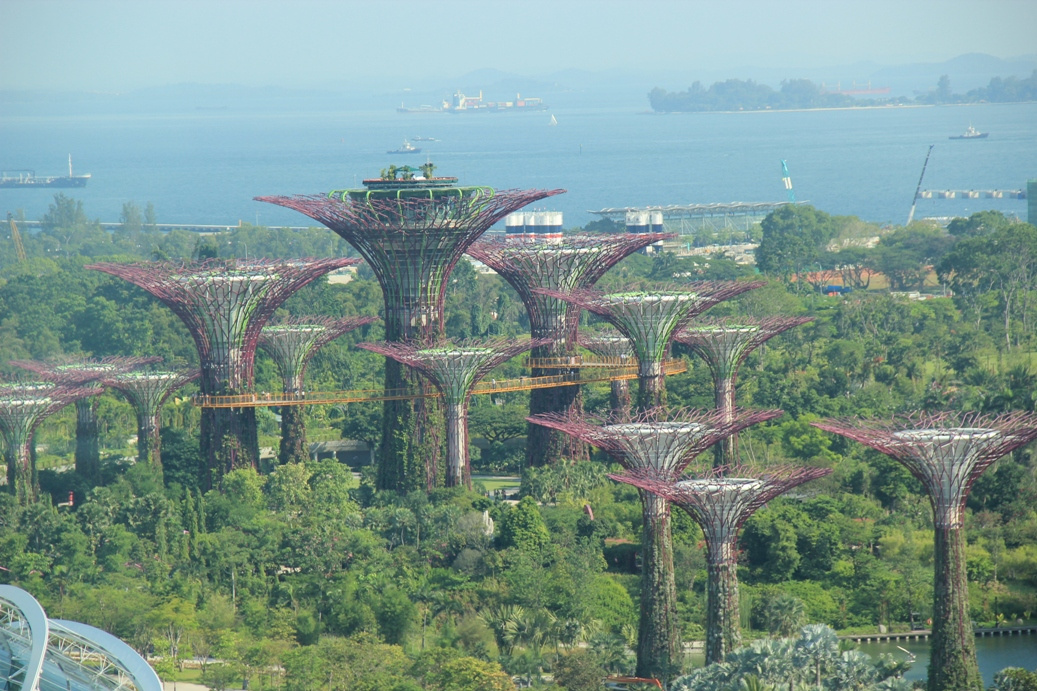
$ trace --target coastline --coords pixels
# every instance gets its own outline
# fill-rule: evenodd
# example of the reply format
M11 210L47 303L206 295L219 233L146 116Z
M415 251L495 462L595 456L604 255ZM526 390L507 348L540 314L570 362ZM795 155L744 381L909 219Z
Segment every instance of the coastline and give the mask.
M1015 101L1017 102L981 103L913 104L889 104L834 107L768 109L734 110L705 110L683 111L658 111L652 110L640 111L644 114L653 115L684 115L707 114L746 114L769 113L812 112L827 112L842 111L918 109L950 107L1004 106L1033 104L1037 101Z

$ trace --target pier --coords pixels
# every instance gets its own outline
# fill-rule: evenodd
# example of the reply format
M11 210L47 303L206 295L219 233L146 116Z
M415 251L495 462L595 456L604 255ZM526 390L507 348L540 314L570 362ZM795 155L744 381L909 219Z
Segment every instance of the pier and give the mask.
M997 189L977 190L959 190L949 189L947 190L923 190L919 192L919 197L926 199L953 199L957 198L966 199L977 199L981 198L996 199L1027 199L1026 190L1022 189L1006 190Z
M910 641L927 640L931 635L931 630L926 629L906 632L886 633L855 634L839 636L840 639L850 640L861 643L897 641ZM1037 625L1029 625L1025 626L995 627L974 627L975 637L1009 636L1037 634Z

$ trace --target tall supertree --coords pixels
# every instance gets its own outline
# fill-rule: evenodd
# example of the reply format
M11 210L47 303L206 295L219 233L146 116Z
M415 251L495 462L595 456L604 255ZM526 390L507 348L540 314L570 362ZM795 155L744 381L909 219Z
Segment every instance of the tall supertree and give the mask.
M630 340L616 329L604 329L594 333L587 332L579 334L579 344L599 357L614 361L632 360L635 356ZM629 388L629 382L625 379L615 379L610 382L610 409L613 415L625 415L629 414L631 403Z
M448 275L470 245L499 219L528 204L564 190L495 190L489 187L458 187L456 178L438 177L398 180L392 168L380 179L364 180L365 189L335 191L321 195L267 196L256 199L294 209L324 224L352 245L367 260L383 290L386 340L390 342L420 341L429 346L444 336L443 310ZM423 395L413 400L395 399L385 401L377 487L401 491L434 486L438 472L439 442L428 419L431 411ZM427 391L420 380L396 360L388 360L385 369L385 389Z
M832 470L826 468L781 466L756 469L746 466L727 466L712 469L695 478L683 478L678 474L639 468L609 477L632 485L684 508L702 529L707 547L708 585L706 637L706 664L723 661L728 653L740 646L739 603L737 568L737 540L739 531L746 520L757 510L772 499L803 483L829 474Z
M516 290L528 313L532 337L552 339L547 345L534 349L530 355L533 360L568 357L576 354L576 333L580 309L574 304L537 291L547 289L567 293L592 286L613 266L626 257L652 243L675 237L671 234L594 234L565 236L557 242L518 242L507 239L478 241L468 250L468 254L494 270ZM564 457L577 458L583 455L583 445L572 445L572 438L541 426L530 425L527 431L527 465L533 466L553 463ZM530 393L530 414L576 412L582 409L580 386L532 389ZM558 370L535 367L530 371L533 377L557 374ZM573 376L579 375L577 369L568 371Z
M120 392L134 409L137 420L137 462L147 463L157 470L162 471L160 430L161 426L161 408L169 396L184 385L200 376L200 369L181 369L172 371L152 370L136 370L108 375L101 380L105 385Z
M606 294L592 289L580 289L567 293L551 290L537 291L572 303L605 319L629 339L638 360L638 391L637 408L644 410L665 404L665 383L664 362L676 331L690 320L716 304L762 285L766 282L701 281L693 283L649 290Z
M545 339L533 339L518 341L498 339L487 341L444 342L431 347L421 343L360 343L358 347L376 352L421 372L442 393L447 435L447 470L445 483L448 487L459 486L472 487L468 451L468 436L467 416L470 399L475 385L500 364L531 348L544 345Z
M104 358L68 357L47 361L15 360L9 363L30 371L44 380L68 387L76 387L103 380L113 374L130 371L162 359L158 357L109 356ZM75 400L77 415L75 469L80 476L92 484L100 482L100 456L98 423L96 413L97 397L82 397ZM98 395L103 392L103 388L97 388Z
M304 391L304 376L310 360L320 348L342 335L359 327L377 321L376 316L338 318L328 317L293 317L262 329L258 345L271 356L281 373L284 393L301 395ZM304 417L300 406L287 405L281 408L281 442L279 452L280 464L305 461L308 457Z
M261 260L211 259L194 263L157 262L130 264L98 263L86 267L122 278L140 287L161 301L181 319L194 339L199 354L201 392L206 395L232 395L252 392L254 356L261 330L277 308L297 290L330 271L359 263L357 259L340 258L309 260ZM201 449L207 464L210 485L227 471L240 467L258 467L258 440L254 407L228 408L203 408L201 423Z
M691 324L676 333L674 340L687 346L704 360L709 368L713 379L716 407L722 411L733 411L735 404L735 385L738 369L751 352L773 337L796 326L812 321L812 317L778 317L760 319L748 318L733 318L705 320ZM733 435L715 445L715 466L737 464L737 435Z
M629 419L608 419L587 415L582 416L549 414L530 417L529 421L557 429L602 449L628 470L644 470L667 475L678 475L700 454L717 441L748 426L781 415L779 410L737 411L730 421L717 410L704 411L689 409L668 410L661 407L642 412ZM669 503L663 498L642 490L641 495L643 515L641 599L637 660L637 676L667 679L680 669L682 658L679 625L676 616L676 590L674 577Z
M833 419L810 423L818 428L852 439L891 457L906 467L925 487L933 509L935 529L934 567L935 577L932 633L927 688L931 691L977 691L983 688L976 656L974 635L969 615L963 517L966 500L974 482L996 460L1037 438L1037 414L1014 412L997 416L951 413L918 413L885 420Z
M57 385L52 382L26 382L22 383L0 383L0 433L4 437L7 468L7 488L22 506L39 500L39 485L32 445L35 430L43 420L75 400L100 394L104 390L96 387L74 387Z

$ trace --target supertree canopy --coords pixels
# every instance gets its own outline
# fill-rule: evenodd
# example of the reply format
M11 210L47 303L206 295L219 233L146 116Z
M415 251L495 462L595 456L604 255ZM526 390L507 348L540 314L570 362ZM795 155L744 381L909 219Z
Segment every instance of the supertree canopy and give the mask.
M699 321L689 325L677 332L674 340L687 346L704 360L709 368L713 379L716 407L723 411L733 411L735 404L735 385L738 369L751 352L771 338L796 326L812 321L812 317L772 317L763 319L743 318L731 318ZM737 464L737 435L733 435L715 445L716 458L714 466Z
M330 271L358 263L357 258L307 260L207 260L195 263L158 262L130 264L99 263L85 267L123 278L155 296L179 316L195 340L201 367L200 385L203 395L248 393L252 390L254 357L261 329L279 306L297 290ZM231 469L246 466L258 467L258 442L254 407L237 408L203 408L201 445L210 475L209 484Z
M629 339L617 330L613 329L603 329L595 333L587 332L579 334L579 344L598 357L604 358L615 361L632 360L635 356ZM622 415L629 414L631 402L628 381L624 379L615 379L610 382L610 408L613 415Z
M421 341L429 345L444 336L443 309L448 275L472 243L502 217L530 203L563 192L559 190L495 190L489 187L455 187L456 178L432 177L397 179L395 170L379 179L364 180L365 189L339 190L320 195L266 196L255 199L294 209L324 224L352 245L368 263L383 289L386 341ZM423 487L429 489L434 481L439 445L424 396L415 400L389 399L384 405L381 451L377 482L379 488L404 491ZM389 390L409 389L427 391L402 365L392 359L385 364L385 388Z
M32 448L32 441L35 430L42 421L68 404L78 399L98 395L103 391L99 388L63 386L48 382L26 382L22 383L0 383L0 434L4 436L7 467L7 488L23 506L39 499L39 485Z
M103 380L113 374L130 371L162 359L158 357L111 356L102 358L68 357L47 361L15 360L9 363L30 371L44 380L70 387L79 386ZM98 424L96 414L96 397L82 397L75 400L77 415L75 469L78 474L92 484L96 484L100 479L100 457ZM100 394L104 389L96 389Z
M832 470L818 467L796 467L785 466L756 469L745 466L716 467L694 478L654 468L637 468L611 477L669 501L685 509L702 528L707 546L708 583L706 638L706 664L723 661L726 655L740 645L738 580L737 575L737 539L740 528L751 515L770 500L805 482L829 474Z
M966 500L974 482L996 460L1037 438L1037 414L1014 412L998 416L948 413L919 413L886 420L833 419L810 423L818 428L852 439L892 457L906 467L925 487L933 507L935 530L934 568L935 574L933 619L927 687L930 691L983 689L976 656L974 635L969 614L963 516Z
M482 240L472 245L467 253L494 270L516 290L528 313L532 337L553 339L547 345L533 350L530 357L534 360L573 355L576 351L576 332L580 310L576 305L537 290L548 289L567 293L594 285L601 276L622 259L652 243L675 237L671 234L603 234L569 235L556 242L518 242L507 239ZM571 438L544 427L530 425L527 434L527 466L553 463L564 456L572 458L582 456L582 445L573 447ZM532 389L530 393L530 414L581 410L581 386ZM534 377L556 374L558 370L533 367L530 374Z
M447 464L446 483L448 487L463 485L471 489L470 466L468 460L468 442L467 411L473 388L498 365L531 348L543 345L546 339L534 339L514 341L500 339L488 341L467 341L454 344L445 342L430 347L421 343L362 343L357 346L384 355L419 371L442 393L447 430Z
M295 317L262 328L258 345L272 357L282 375L284 393L303 394L305 372L310 360L320 348L340 336L361 326L377 321L376 316L338 318L330 317ZM281 411L281 443L279 453L279 463L302 462L308 458L303 412L299 406L282 406Z
M672 476L678 475L700 454L720 439L748 426L781 415L779 410L736 411L733 420L728 420L718 411L654 408L627 419L604 419L593 416L542 415L530 417L530 421L563 431L604 450L628 470L641 469ZM641 602L637 658L637 677L670 678L680 666L683 654L676 612L676 589L674 577L669 505L666 500L647 492L641 492L643 516Z
M200 376L200 369L182 369L172 371L150 370L139 370L110 374L102 380L105 385L117 390L124 396L134 409L137 419L138 432L137 436L138 462L149 464L157 470L162 469L160 428L162 405L173 392Z
M580 289L567 293L551 290L539 291L548 295L571 302L605 319L629 339L638 360L639 374L638 378L639 388L637 407L643 410L662 405L665 399L665 376L663 367L673 336L680 327L715 304L764 285L764 282L700 281L692 283L648 290L606 294L592 289Z

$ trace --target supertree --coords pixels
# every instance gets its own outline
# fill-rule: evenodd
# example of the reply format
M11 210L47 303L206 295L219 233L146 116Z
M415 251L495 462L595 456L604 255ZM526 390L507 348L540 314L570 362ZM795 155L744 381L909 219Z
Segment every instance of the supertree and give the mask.
M43 420L75 400L100 394L104 390L96 387L74 387L57 385L52 382L26 382L22 383L0 383L0 433L4 437L7 468L7 487L19 503L25 505L37 501L39 497L39 485L32 445L32 440L36 429Z
M579 344L599 357L614 361L633 360L634 352L629 339L617 330L613 329L603 329L597 332L584 332L579 334ZM615 379L610 382L610 408L613 415L624 415L629 414L631 403L628 381L624 379Z
M443 310L448 275L470 245L496 222L516 209L564 190L495 190L489 187L455 187L456 178L436 177L396 180L397 169L391 169L380 179L364 180L365 189L334 191L324 195L264 196L255 199L294 209L324 224L352 245L367 260L383 290L386 341L393 342L420 341L430 345L444 336ZM384 403L377 487L402 491L420 488L430 489L437 483L439 443L428 415L433 414L423 395L415 399L389 398ZM421 381L395 360L388 360L385 369L385 389L390 390L408 389L427 392Z
M377 316L339 318L329 317L295 317L284 320L277 324L265 326L261 332L258 345L271 356L281 373L284 393L299 395L304 393L304 376L310 360L320 348L340 336L361 326L377 321ZM279 452L280 464L305 461L308 457L304 417L300 406L288 405L281 408L281 442Z
M103 381L105 377L122 372L127 372L162 359L158 357L109 356L100 359L70 356L48 361L14 360L9 363L32 372L44 380L68 387L75 387ZM100 457L98 423L96 413L97 397L82 397L75 400L77 416L75 462L75 471L93 485L100 481ZM98 393L104 392L99 388Z
M727 654L740 645L738 580L737 575L737 536L744 522L756 511L770 500L805 482L827 475L832 471L826 468L781 466L756 469L748 466L725 466L711 469L697 477L686 478L674 473L648 468L631 469L622 474L610 475L613 479L632 485L675 504L685 510L702 527L707 547L708 587L706 637L706 664L723 661Z
M529 421L557 429L602 449L628 470L645 470L668 475L678 475L700 454L717 441L748 426L781 415L779 410L735 411L734 419L728 420L718 410L668 409L660 407L641 412L628 419L610 419L590 416L548 414L530 417ZM679 628L676 616L676 591L674 577L669 503L664 499L648 492L641 492L643 519L641 599L637 659L637 676L667 679L680 667L682 656Z
M575 305L537 290L546 289L569 293L577 289L591 287L613 266L626 257L652 243L675 237L671 234L650 234L600 234L570 235L553 242L518 242L507 239L482 240L472 245L467 253L494 270L515 289L527 310L532 337L553 339L547 345L535 349L530 353L533 361L576 355L576 333L580 309ZM544 427L530 425L527 431L527 465L533 466L553 463L563 457L578 458L584 455L583 445L572 445L572 438ZM580 386L534 389L530 391L530 415L582 410ZM530 373L534 377L556 374L557 370L533 367ZM577 375L579 370L570 370L570 374Z
M934 516L934 599L927 688L931 691L979 690L983 687L976 656L974 635L969 614L963 521L965 503L973 484L984 471L999 458L1037 438L1037 414L1014 412L997 416L941 412L906 415L886 420L832 419L810 423L818 428L852 439L891 457L906 467L924 486L929 496Z
M567 293L546 289L539 292L570 302L605 319L629 339L638 360L638 389L637 408L643 410L665 404L665 383L664 364L673 336L680 327L717 303L762 286L766 282L700 281L692 283L647 290L607 294L593 289L580 289Z
M443 342L430 347L422 343L360 343L359 347L381 354L421 372L442 393L447 435L447 470L445 484L449 487L462 485L471 489L470 466L468 460L468 441L467 412L473 389L491 370L520 353L543 344L546 339L534 339L515 341L499 339L487 341L467 341L456 343Z
M211 259L194 263L157 262L130 264L97 263L86 267L122 278L144 289L165 304L181 319L194 339L199 356L201 392L206 395L252 393L254 357L261 329L281 304L297 290L330 271L359 263L358 259L340 258L335 259L279 260L229 260ZM205 407L201 413L201 450L207 464L210 485L227 471L240 467L258 467L258 440L254 407L228 408Z
M137 370L107 375L101 380L105 385L119 391L133 407L137 418L137 460L141 463L147 463L157 470L162 471L160 430L161 426L161 408L169 396L187 383L198 378L200 374L200 369L181 369L172 371L152 370Z
M813 321L813 317L785 317L777 316L762 319L746 318L733 318L706 320L688 325L676 333L674 340L687 346L705 361L710 370L714 385L715 405L721 411L733 411L735 404L735 385L738 369L751 352L771 338L796 326ZM733 435L714 446L715 466L737 464L737 435Z

